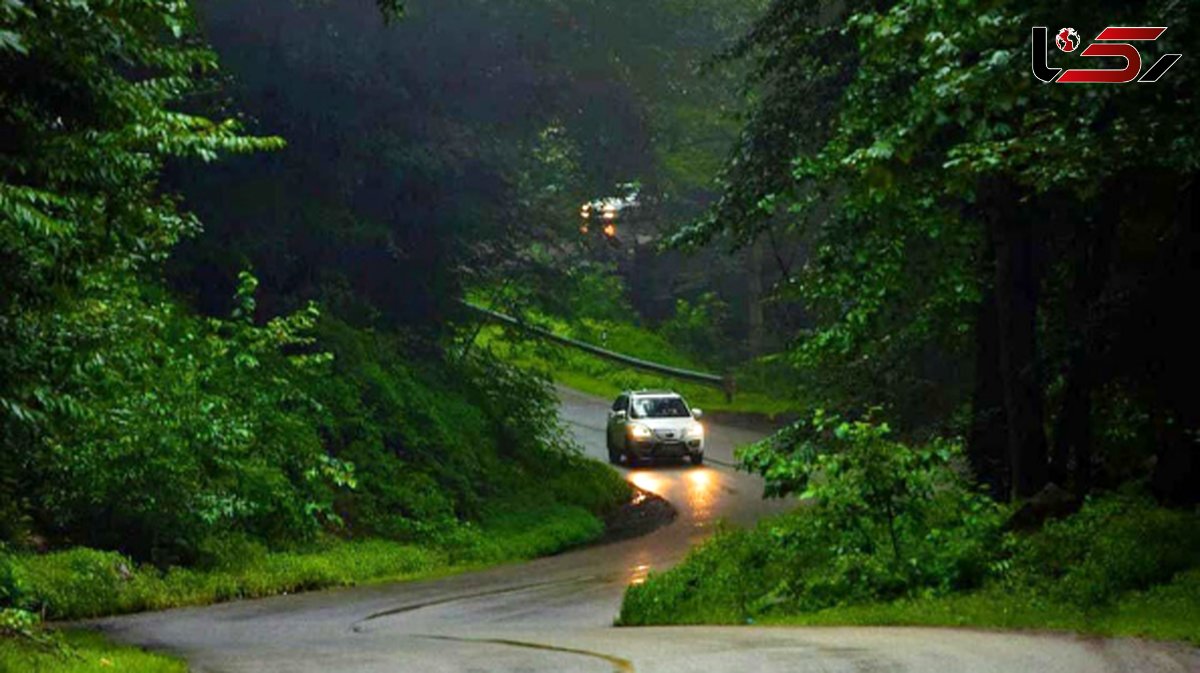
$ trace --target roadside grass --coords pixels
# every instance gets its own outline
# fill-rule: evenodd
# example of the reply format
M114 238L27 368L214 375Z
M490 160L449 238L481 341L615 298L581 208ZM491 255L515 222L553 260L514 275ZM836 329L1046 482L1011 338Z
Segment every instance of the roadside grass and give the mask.
M0 555L0 563L21 592L19 604L52 620L76 620L115 614L198 605L349 585L428 579L551 554L596 540L605 528L597 516L582 507L554 502L537 504L530 495L523 500L493 505L479 526L466 526L439 545L415 545L384 540L330 541L315 549L266 553L244 548L242 556L225 560L222 567L203 570L174 567L162 572L151 566L139 566L118 553L78 548L38 555ZM102 634L73 629L48 634L62 646L53 647L31 639L0 635L0 672L69 673L126 671L140 673L175 673L189 670L183 661L111 643Z
M439 544L409 544L385 540L330 540L307 550L267 552L260 547L243 547L212 569L173 567L163 571L149 565L138 565L117 552L77 548L43 554L10 554L0 559L15 588L14 605L39 614L50 620L76 620L115 614L189 606L364 583L423 579L554 553L595 540L603 533L603 523L585 508L555 503L497 505L479 526L465 526Z
M725 528L689 553L683 562L628 589L616 624L623 626L678 624L743 624L813 626L931 626L1068 631L1099 636L1135 637L1187 642L1200 647L1200 512L1159 508L1150 499L1112 493L1089 501L1080 512L1030 533L1008 533L1003 543L992 551L989 575L967 586L923 586L905 590L892 587L887 593L826 591L828 578L847 578L842 587L862 587L862 576L876 559L862 555L849 565L839 565L835 549L840 540L810 506L764 520L751 529ZM940 530L941 545L958 544Z
M428 579L551 554L594 541L605 532L601 517L632 497L630 487L619 474L606 465L580 457L565 456L559 472L522 491L486 503L479 521L440 531L436 539L418 544L381 539L350 540L332 537L299 549L269 551L263 544L246 537L230 536L203 567L173 567L161 570L151 565L139 565L121 553L78 547L41 554L0 551L0 605L15 607L8 614L26 615L36 625L36 614L47 620L78 620L117 614L205 604L359 584ZM162 673L188 670L182 661L110 643L101 635L79 630L56 631L52 628L8 629L0 619L0 672L134 671L140 673Z
M728 401L723 391L717 387L632 369L565 346L537 341L522 341L511 338L501 326L489 325L482 329L476 339L476 347L487 348L508 363L539 372L565 386L599 397L614 397L623 390L671 388L683 395L691 405L709 411L755 414L771 418L797 409L796 403L784 396L758 389L756 384L763 374L750 365L732 373L739 384L733 401ZM711 371L705 365L697 363L676 349L661 336L649 330L628 324L592 321L574 327L560 321L547 321L544 325L554 332L628 355L676 367L701 371Z
M835 607L815 612L763 616L757 623L767 625L814 626L934 626L1000 629L1068 631L1107 637L1131 637L1187 642L1200 647L1200 570L1191 570L1175 577L1171 582L1143 591L1129 593L1112 606L1084 609L1048 600L1044 595L1030 592L1014 592L997 588L959 595Z
M86 631L68 631L57 635L63 648L38 646L23 640L0 638L0 672L11 673L186 673L188 667L185 662L169 656L147 652L135 647L119 645L108 640L100 634Z

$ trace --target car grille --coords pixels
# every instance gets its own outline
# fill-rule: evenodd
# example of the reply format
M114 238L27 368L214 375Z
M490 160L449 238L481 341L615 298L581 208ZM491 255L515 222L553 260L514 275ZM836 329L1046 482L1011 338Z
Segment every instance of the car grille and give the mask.
M656 430L655 435L658 439L666 441L681 441L683 438L683 431L671 429L672 430Z

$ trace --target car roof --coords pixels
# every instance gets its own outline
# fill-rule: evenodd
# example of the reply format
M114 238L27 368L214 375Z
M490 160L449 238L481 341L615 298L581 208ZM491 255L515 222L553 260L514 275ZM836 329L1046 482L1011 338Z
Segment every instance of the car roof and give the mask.
M635 391L630 391L629 395L641 397L661 397L665 396L670 397L683 397L674 391L666 390L637 390Z

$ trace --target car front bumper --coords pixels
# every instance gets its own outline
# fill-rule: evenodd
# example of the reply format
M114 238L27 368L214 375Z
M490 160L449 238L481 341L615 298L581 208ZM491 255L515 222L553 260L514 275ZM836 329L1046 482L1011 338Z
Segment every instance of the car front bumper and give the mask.
M645 440L630 439L629 448L634 457L640 460L659 458L680 458L703 452L703 439L667 440L654 438Z

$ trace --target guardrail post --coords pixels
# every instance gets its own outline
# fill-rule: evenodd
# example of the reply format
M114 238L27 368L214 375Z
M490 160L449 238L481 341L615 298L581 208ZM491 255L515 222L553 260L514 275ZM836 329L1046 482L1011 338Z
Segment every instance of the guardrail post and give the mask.
M733 374L727 372L722 378L722 387L727 403L731 403L733 402L736 389L736 382Z

